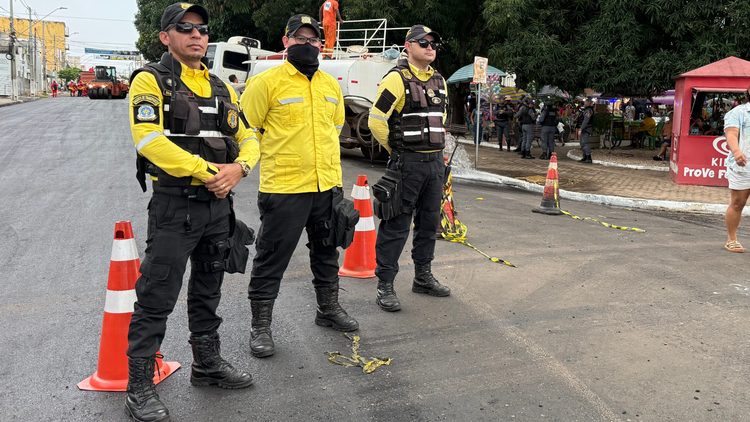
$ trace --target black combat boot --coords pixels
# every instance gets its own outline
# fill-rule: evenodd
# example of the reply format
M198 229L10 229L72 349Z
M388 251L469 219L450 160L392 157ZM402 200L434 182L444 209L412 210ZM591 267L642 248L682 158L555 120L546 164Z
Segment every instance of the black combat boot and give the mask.
M349 316L339 303L338 299L339 283L337 280L334 284L323 284L314 282L318 306L315 321L316 325L323 326L328 326L340 331L356 331L359 327L358 322L353 318Z
M543 154L541 154L539 158L542 159L546 159L550 158L548 157L546 152L543 152Z
M156 354L146 358L138 358L128 357L129 375L125 412L135 420L141 422L161 422L170 421L169 411L160 400L155 388L153 381L156 358Z
M415 276L413 283L412 291L416 293L428 294L428 295L440 297L445 297L450 295L450 288L439 283L434 277L431 272L431 264L417 265L415 263Z
M249 387L253 383L253 379L252 375L237 369L223 359L220 355L220 340L218 332L214 331L213 333L199 336L191 334L189 341L192 347L193 356L194 360L191 369L191 384L194 386L205 386L216 385L219 387L229 389L237 389Z
M585 163L593 163L591 156L592 155L584 155L584 157L578 162Z
M275 351L271 328L272 312L275 300L251 300L251 304L252 320L250 345L251 353L254 357L259 358L267 357L273 355Z
M399 300L396 295L394 288L394 281L387 282L379 279L377 289L377 297L376 302L382 310L389 312L393 312L401 310L401 305Z

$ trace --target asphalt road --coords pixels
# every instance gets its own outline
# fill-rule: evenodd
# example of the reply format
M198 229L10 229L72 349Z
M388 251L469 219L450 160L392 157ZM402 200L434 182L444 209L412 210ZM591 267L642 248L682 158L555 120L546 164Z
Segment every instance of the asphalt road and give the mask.
M300 241L284 280L273 318L277 355L260 361L249 355L250 308L246 295L248 275L227 275L220 312L226 320L221 328L223 355L237 366L251 370L257 382L250 389L234 391L190 387L185 291L178 302L161 349L167 359L184 365L157 388L176 421L545 421L746 421L750 412L747 322L750 316L750 279L745 273L748 255L729 253L722 248L725 237L722 218L637 212L578 203L562 203L570 212L620 225L646 229L646 233L624 232L563 216L551 217L529 212L541 202L537 195L503 188L464 184L453 187L460 220L469 227L469 241L489 254L515 263L518 269L493 263L466 246L439 241L432 270L454 292L450 298L430 298L409 291L413 269L407 245L396 287L404 310L385 314L374 302L376 280L342 279L341 303L360 323L361 355L392 357L393 363L366 376L360 369L332 365L323 352L347 350L349 343L342 334L314 325L315 302L305 243ZM96 370L114 222L131 220L140 252L144 252L148 194L142 194L134 177L135 152L127 122L127 101L60 97L0 109L0 180L7 190L0 207L0 267L5 275L0 295L0 421L125 421L123 393L82 392L75 385ZM236 188L238 216L258 228L257 203L258 172ZM358 151L344 151L344 185L348 194L358 174L366 174L373 184L383 170L366 162ZM750 243L745 228L740 239Z

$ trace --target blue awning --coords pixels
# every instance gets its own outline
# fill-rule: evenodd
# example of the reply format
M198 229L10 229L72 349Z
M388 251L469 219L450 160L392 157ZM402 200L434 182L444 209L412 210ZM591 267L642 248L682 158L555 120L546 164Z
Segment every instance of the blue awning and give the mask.
M461 68L452 75L447 79L447 83L452 83L469 82L473 81L474 71L474 65L470 64L465 66ZM501 78L508 75L506 73L492 66L488 66L487 74L490 75L498 74Z

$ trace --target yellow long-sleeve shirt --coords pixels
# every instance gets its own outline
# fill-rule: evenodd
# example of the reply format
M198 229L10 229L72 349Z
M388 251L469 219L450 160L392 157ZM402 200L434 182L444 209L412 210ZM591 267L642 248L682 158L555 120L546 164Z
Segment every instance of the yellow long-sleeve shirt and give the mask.
M392 106L386 113L375 107L371 108L368 124L377 141L390 153L392 148L388 145L389 129L387 121L394 110L400 113L405 105L405 89L402 77L396 72L391 72L382 79L374 104L378 104L381 96L387 89L396 99ZM410 72L420 80L425 82L431 78L434 74L434 70L431 66L426 73L409 62ZM443 115L443 123L444 125L447 117L447 84L444 82L446 97L445 111ZM428 153L434 151L422 151Z
M345 120L345 109L343 96L339 85L335 78L319 69L310 80L286 60L282 65L271 68L250 79L240 100L251 129L264 132L260 138L260 191L266 193L289 193L322 192L337 186L342 187L342 177L339 136Z
M129 100L131 108L130 116L131 130L137 152L170 175L176 177L193 177L191 184L201 185L219 170L203 159L190 153L175 144L164 135L163 95L153 74L146 72L140 72L131 83ZM244 161L252 167L257 163L259 156L258 137L250 130L240 120L237 133L232 137L239 144L240 154L236 161ZM208 69L203 66L202 70L193 70L182 64L180 78L191 91L202 97L211 97L211 88ZM137 119L142 107L147 107L156 116L145 119ZM228 86L232 102L238 105L238 100L234 89Z

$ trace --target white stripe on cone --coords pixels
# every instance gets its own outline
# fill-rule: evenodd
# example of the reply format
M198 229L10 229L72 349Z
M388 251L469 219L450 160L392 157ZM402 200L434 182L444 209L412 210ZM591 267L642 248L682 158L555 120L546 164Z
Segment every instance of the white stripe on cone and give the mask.
M114 239L113 244L111 256L111 261L129 261L139 259L139 257L136 244L134 239Z
M369 190L369 186L360 186L354 185L352 192L352 195L353 199L360 200L369 200L370 198Z
M115 314L130 313L134 313L134 304L137 299L136 291L135 290L115 291L107 290L104 310L105 312Z
M359 221L355 227L355 232L373 231L375 230L374 219L371 215L370 217L361 217Z

